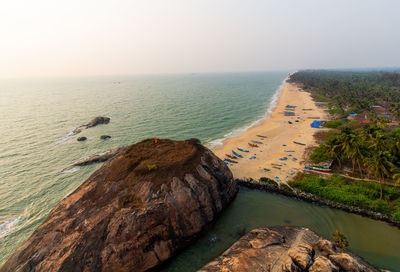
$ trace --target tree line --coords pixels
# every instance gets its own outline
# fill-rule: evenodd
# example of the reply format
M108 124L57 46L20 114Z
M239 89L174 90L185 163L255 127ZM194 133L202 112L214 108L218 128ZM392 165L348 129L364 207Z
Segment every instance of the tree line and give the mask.
M310 158L315 162L319 162L330 159L334 160L341 169L343 165L351 165L353 173L357 172L362 177L374 178L380 182L380 196L382 200L382 182L395 182L396 186L400 184L400 128L390 129L387 125L387 120L375 117L372 124L361 126L355 126L345 118L350 113L358 113L371 110L372 105L381 105L387 109L396 116L400 118L400 73L372 72L324 71L300 71L290 76L289 81L303 84L303 90L309 90L316 99L329 102L330 113L337 117L340 125L336 131L330 132L327 141L314 150Z

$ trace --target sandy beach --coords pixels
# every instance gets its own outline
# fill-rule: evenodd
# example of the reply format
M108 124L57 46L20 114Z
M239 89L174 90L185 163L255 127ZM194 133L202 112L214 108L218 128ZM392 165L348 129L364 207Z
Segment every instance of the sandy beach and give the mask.
M285 83L282 90L276 106L270 116L259 124L250 128L241 135L234 137L225 139L221 145L217 146L212 149L215 154L222 159L227 158L226 154L233 155L232 150L243 156L243 158L233 159L238 164L230 163L229 166L235 178L249 178L258 179L261 177L267 177L275 179L279 178L283 182L287 182L296 173L304 167L304 155L306 148L315 144L314 133L321 130L310 126L314 119L311 117L319 117L319 120L325 120L327 116L324 109L317 107L309 93L301 90L293 84ZM283 116L287 105L294 106L290 111L295 113L295 116ZM251 141L259 142L257 147L251 147L248 143L255 143ZM241 152L236 148L242 148L250 152ZM294 141L303 143L306 145L299 145L294 143ZM259 137L258 135L266 136L266 138ZM271 170L266 172L264 168Z

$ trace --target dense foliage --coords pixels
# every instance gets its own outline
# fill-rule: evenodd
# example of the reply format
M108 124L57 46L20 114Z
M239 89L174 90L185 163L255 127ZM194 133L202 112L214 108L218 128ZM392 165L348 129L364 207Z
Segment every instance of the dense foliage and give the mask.
M370 110L373 105L380 105L385 107L394 114L400 117L400 73L374 72L356 72L334 71L300 71L290 76L290 81L302 83L305 90L311 90L314 97L320 101L328 101L332 102L331 113L344 116L348 113L358 113L366 110Z
M353 174L357 168L360 176L362 177L366 175L373 177L382 182L394 179L398 184L400 180L400 127L390 132L376 125L370 125L370 126L354 129L347 127L342 128L340 131L330 132L328 136L328 140L314 150L310 157L312 161L316 163L332 159L336 161L340 168L343 163L350 163L353 168Z
M392 219L400 222L400 188L389 186L381 186L384 193L384 198L380 200L380 187L377 183L373 182L358 181L350 180L338 175L334 175L326 179L315 176L307 176L298 181L291 182L291 186L292 186L306 192L312 193L321 197L345 204L359 207L365 209L392 215Z
M290 77L291 81L303 84L305 90L309 90L314 97L328 102L331 115L336 116L337 120L328 121L324 126L338 130L330 133L327 141L314 150L310 157L312 161L316 163L328 160L334 160L340 169L345 165L351 165L355 175L357 169L358 176L373 178L379 181L381 185L386 181L394 180L396 184L400 184L400 128L394 129L388 126L388 118L380 117L372 110L372 106L381 106L400 117L400 73L366 72L315 71L300 71ZM369 119L366 125L357 125L358 121L345 119L349 113L361 113L368 113ZM379 198L383 198L383 189Z

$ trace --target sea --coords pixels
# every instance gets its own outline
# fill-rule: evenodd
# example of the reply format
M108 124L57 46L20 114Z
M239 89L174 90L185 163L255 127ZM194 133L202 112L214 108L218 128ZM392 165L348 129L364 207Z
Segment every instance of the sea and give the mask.
M101 164L67 169L71 164L95 154L99 154L118 146L133 144L147 138L168 138L178 140L196 137L209 147L221 144L224 138L236 136L267 117L275 105L284 81L288 75L288 70L278 72L217 73L86 77L34 79L0 79L0 266L13 252L45 219L52 208L62 199L72 192L90 176ZM241 189L235 201L208 232L165 267L164 271L195 271L229 247L235 240L238 226L248 231L255 227L285 224L306 226L326 236L338 228L349 235L351 249L376 265L394 271L400 267L400 230L385 223L271 194ZM74 129L88 122L96 116L106 116L111 118L110 123L87 129L76 135L72 134ZM79 136L87 136L87 141L77 142ZM101 140L100 135L110 135L111 139Z

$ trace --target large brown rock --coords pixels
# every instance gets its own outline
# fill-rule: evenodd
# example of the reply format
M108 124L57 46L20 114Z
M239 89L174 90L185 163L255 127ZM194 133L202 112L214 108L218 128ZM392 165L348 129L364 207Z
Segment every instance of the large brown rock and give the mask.
M328 255L335 254L336 252L336 248L334 244L330 241L328 240L322 239L317 242L318 249L326 256Z
M146 140L130 147L109 160L75 191L59 203L50 213L45 221L31 236L9 259L0 270L5 271L145 271L161 264L193 240L200 231L211 221L231 202L238 190L230 171L223 162L195 139L183 141L159 140L157 144L152 140Z
M338 254L334 254L329 256L330 259L335 263L343 270L347 271L358 272L371 271L364 265L358 260L352 256L346 253L340 253Z
M312 272L338 272L339 270L339 268L335 265L327 258L323 256L318 256L315 260L313 264L310 268L309 271Z
M313 248L309 245L304 243L302 243L298 245L289 249L288 252L289 257L302 269L304 270L310 266L313 262L313 258L314 252Z
M263 272L267 271L274 272L300 272L309 271L314 272L345 271L365 271L378 272L379 270L369 264L362 259L350 253L338 253L333 247L333 255L328 258L322 255L326 253L319 250L318 245L325 245L329 244L325 242L318 242L323 238L308 229L297 227L274 227L254 230L245 235L220 256L202 268L199 272L218 272L222 271L231 272L247 271L256 272ZM365 270L357 270L360 266Z

